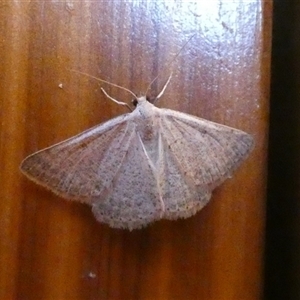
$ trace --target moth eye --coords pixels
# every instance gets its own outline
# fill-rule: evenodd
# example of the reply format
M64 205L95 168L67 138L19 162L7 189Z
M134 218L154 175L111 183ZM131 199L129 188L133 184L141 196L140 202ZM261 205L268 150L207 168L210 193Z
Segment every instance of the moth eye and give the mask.
M132 103L134 106L135 107L136 107L138 103L137 99L133 99L132 102Z

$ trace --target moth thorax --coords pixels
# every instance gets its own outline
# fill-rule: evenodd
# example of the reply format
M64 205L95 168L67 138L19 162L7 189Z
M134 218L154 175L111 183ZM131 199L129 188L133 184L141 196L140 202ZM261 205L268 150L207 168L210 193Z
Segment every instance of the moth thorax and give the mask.
M154 124L155 120L154 118L150 118L147 120L148 121L143 123L141 127L138 128L139 136L140 134L141 141L146 152L149 158L155 166L158 160L159 150L158 152L159 146L159 132L158 127Z
M156 138L157 130L153 124L152 120L149 117L149 121L144 123L139 129L140 135L143 142L151 141Z

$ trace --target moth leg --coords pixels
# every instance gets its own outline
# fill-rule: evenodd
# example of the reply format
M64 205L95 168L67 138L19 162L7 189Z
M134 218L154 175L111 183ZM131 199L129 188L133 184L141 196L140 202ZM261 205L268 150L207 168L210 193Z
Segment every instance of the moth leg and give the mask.
M102 87L101 89L102 91L106 97L119 105L121 105L126 106L131 112L132 110L131 108L127 103L119 101L107 94L107 93Z

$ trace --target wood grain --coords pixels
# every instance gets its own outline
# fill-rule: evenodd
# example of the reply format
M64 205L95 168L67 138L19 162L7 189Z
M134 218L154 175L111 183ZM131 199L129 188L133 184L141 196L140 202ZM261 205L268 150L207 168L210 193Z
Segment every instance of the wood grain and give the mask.
M246 299L259 299L262 292L262 259L264 234L267 137L271 16L271 1L252 1L236 2L219 0L210 2L132 1L85 1L5 2L0 8L1 52L0 89L1 120L0 131L0 198L0 299ZM141 94L156 75L161 74L150 90L156 95L173 69L175 75L159 105L188 113L243 130L254 135L255 149L233 178L216 190L210 204L194 217L178 221L161 221L145 229L130 232L112 229L96 222L88 206L62 200L25 179L17 169L23 157L39 149L51 145L112 117L124 113L124 109L107 100L101 92L99 83L69 70L79 70L126 87ZM132 98L124 92L106 85L106 89L112 96L129 103ZM174 63L169 64L191 35L195 35Z

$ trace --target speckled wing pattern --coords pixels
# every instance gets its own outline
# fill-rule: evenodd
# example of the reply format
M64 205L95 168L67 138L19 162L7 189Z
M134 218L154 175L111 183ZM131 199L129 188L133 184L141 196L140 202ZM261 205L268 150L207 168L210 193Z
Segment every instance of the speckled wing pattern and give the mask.
M212 190L232 175L233 172L245 158L251 149L254 141L250 135L242 131L236 129L182 113L170 110L164 109L161 125L161 133L164 146L164 162L162 165L165 180L161 181L163 198L165 201L166 212L164 217L170 219L176 219L179 217L188 217L194 214L204 206L210 199Z
M250 135L239 130L235 129L182 113L166 109L159 109L148 103L152 106L144 111L155 116L156 122L150 135L139 126L141 119L136 110L131 113L120 116L86 131L74 137L28 156L21 164L21 171L35 182L51 190L62 197L83 202L92 206L92 210L98 221L107 223L112 227L133 229L142 227L155 220L185 218L194 214L204 206L210 199L212 190L232 174L252 148L253 140Z
M21 163L21 169L30 179L63 197L69 199L78 200L85 203L90 203L90 197L99 195L104 186L112 181L117 171L116 168L122 164L131 141L131 137L127 127L129 125L126 121L127 115L122 115L103 124L88 130L76 136L30 155ZM116 151L118 156L114 156Z

